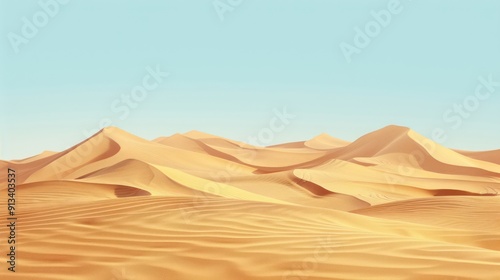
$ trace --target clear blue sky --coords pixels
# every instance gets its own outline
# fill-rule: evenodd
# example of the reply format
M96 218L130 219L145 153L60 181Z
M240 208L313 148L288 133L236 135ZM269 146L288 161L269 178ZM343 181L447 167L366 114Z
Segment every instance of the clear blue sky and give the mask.
M430 138L435 128L441 128L448 134L444 146L473 150L500 149L500 86L494 86L489 97L474 104L473 97L481 76L500 82L500 1L401 0L396 13L389 11L391 18L358 53L352 54L349 63L340 46L343 42L355 47L356 26L362 30L374 20L371 11L387 10L392 1L274 0L245 0L224 13L215 9L212 0L196 1L177 0L121 1L74 0L43 9L36 1L16 1L0 0L0 70L1 142L0 159L28 158L45 150L63 150L86 138L85 131L96 132L103 118L111 119L112 124L147 139L193 130L198 130L243 141L269 127L275 109L287 108L295 117L282 132L276 132L269 144L308 139L323 132L351 141L366 133L390 124L408 126ZM120 98L130 96L133 89L147 79L149 67L153 69L171 73L141 101L128 105ZM461 104L467 97L471 110L460 116L453 104ZM40 26L36 32L29 28L35 21ZM220 1L218 8L223 9L227 0ZM448 111L447 120L442 116Z

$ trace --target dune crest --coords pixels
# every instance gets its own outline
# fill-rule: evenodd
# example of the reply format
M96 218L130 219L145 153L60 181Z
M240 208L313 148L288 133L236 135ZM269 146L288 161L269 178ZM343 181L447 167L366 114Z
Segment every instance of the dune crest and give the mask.
M11 274L6 269L0 270L0 279L104 279L186 279L322 279L500 279L500 169L499 150L478 152L452 150L431 141L409 128L398 126L388 126L348 143L324 133L309 140L264 147L259 147L197 131L146 140L115 127L106 128L63 152L47 152L19 161L0 161L2 169L15 168L19 203L19 273ZM0 193L7 198L6 184L1 184ZM8 228L1 227L0 234L6 236ZM2 171L0 180L7 181L6 172ZM6 213L0 213L0 219L7 219Z

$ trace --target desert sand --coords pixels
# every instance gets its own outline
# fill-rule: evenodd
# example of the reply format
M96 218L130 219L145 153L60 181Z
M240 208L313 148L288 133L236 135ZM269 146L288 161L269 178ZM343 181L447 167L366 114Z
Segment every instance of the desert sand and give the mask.
M389 126L364 136L351 143L323 134L307 141L264 147L254 147L244 143L196 131L148 141L114 127L105 128L87 140L61 152L47 152L25 160L1 162L0 182L7 182L7 168L15 169L17 174L17 273L9 272L4 260L0 272L0 279L32 279L63 280L79 279L128 280L281 279L285 280L322 279L384 279L500 279L500 151L471 152L448 149L405 127ZM6 221L6 184L2 183L0 190L1 203L0 220ZM5 257L7 227L0 228L2 253Z

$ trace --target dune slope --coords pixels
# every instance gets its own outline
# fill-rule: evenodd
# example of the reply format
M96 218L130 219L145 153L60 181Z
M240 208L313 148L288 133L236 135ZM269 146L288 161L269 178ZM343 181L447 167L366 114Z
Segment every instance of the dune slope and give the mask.
M8 272L5 261L0 274L0 279L104 279L179 279L323 279L500 279L500 166L497 151L472 152L452 150L434 143L408 128L389 126L366 135L351 143L323 134L310 140L266 147L258 147L196 131L148 141L114 127L106 128L79 144L62 152L47 152L21 161L0 161L2 182L7 182L6 168L16 169L17 191L17 273ZM0 195L7 198L6 184L1 184ZM8 236L8 227L0 227L0 236ZM6 220L8 214L0 211L0 219ZM6 199L2 199L2 208L6 208Z

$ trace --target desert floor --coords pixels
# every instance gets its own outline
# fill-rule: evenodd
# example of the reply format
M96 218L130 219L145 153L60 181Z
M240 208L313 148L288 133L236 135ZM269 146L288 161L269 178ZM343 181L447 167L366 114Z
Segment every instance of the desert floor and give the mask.
M262 148L195 131L147 141L114 127L106 128L87 140L63 152L46 152L26 160L1 162L0 182L7 182L7 167L16 170L17 256L16 273L8 272L6 259L8 228L3 225L0 229L2 256L0 279L41 279L54 280L89 279L122 280L175 279L197 280L212 279L354 279L359 280L382 279L500 279L500 151L476 152L455 151L436 144L408 128L390 126L366 135L351 143L324 134L307 141ZM6 221L7 184L2 183L0 220Z

